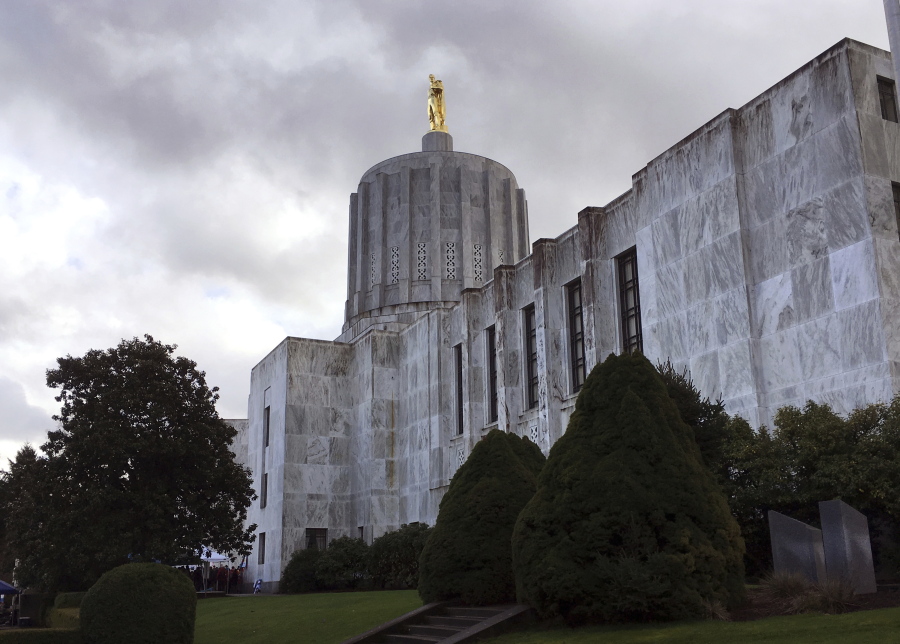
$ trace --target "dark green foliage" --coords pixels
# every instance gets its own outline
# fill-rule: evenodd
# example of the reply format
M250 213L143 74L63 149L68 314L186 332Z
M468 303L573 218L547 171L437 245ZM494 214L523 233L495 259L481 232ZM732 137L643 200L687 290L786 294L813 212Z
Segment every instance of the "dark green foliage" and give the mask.
M489 434L476 445L468 459L454 476L441 503L435 527L426 542L420 560L419 594L425 602L457 598L468 604L479 605L506 602L514 599L515 588L511 562L510 539L517 515L534 493L537 476L546 460L538 448L527 439L493 429Z
M23 629L21 630L12 630L4 631L0 636L0 640L4 644L83 644L81 631L77 629L59 630L37 630Z
M730 475L724 486L733 512L741 524L747 544L749 574L760 575L772 566L767 519L767 510L775 510L807 523L818 524L818 501L840 498L866 515L869 520L877 569L882 576L894 576L900 573L900 554L896 545L900 536L900 435L900 397L895 397L890 404L875 404L856 410L845 420L827 406L809 402L803 408L785 407L776 414L774 428L755 432L739 419L733 419L726 434L726 463Z
M298 550L292 553L291 557L282 574L279 591L288 594L313 592L320 589L316 580L316 565L322 554L316 547L302 550Z
M587 621L636 621L673 619L703 616L705 602L732 606L743 599L743 545L737 524L730 513L724 496L703 464L690 429L682 420L658 373L642 355L611 356L593 370L583 386L565 434L554 445L538 482L537 492L518 517L512 542L518 599L534 606L541 617L562 616L571 624Z
M709 397L703 398L692 382L686 367L679 373L669 361L658 365L657 369L664 382L669 396L675 404L681 418L691 429L705 465L714 475L721 484L728 474L724 467L725 461L726 426L730 417L724 412L724 404L722 400L712 401Z
M105 351L91 350L82 357L58 358L58 368L47 371L47 385L59 389L58 429L49 433L40 458L29 446L21 451L2 485L11 492L0 498L0 516L5 516L5 559L17 559L16 577L23 585L52 591L85 590L104 572L131 560L173 562L189 550L197 554L203 548L248 554L256 526L243 526L247 508L254 496L249 470L235 463L230 447L237 432L216 414L217 388L206 386L205 375L192 360L173 356L175 348L146 337L143 341L136 338Z
M375 539L369 549L368 558L368 569L376 586L380 588L398 589L417 588L419 576L419 560L426 541L432 530L427 524L421 523L403 524L399 530L389 532Z
M327 590L343 590L356 588L367 576L366 565L368 550L367 544L361 539L344 536L330 542L315 564L315 570L316 584L321 588Z
M161 642L172 644L193 644L197 597L190 580L181 572L165 565L152 563L135 563L117 567L104 574L83 598L80 611L81 628L85 644L157 644Z
M70 592L68 593L59 593L55 598L53 606L58 609L71 608L79 608L81 603L86 592Z

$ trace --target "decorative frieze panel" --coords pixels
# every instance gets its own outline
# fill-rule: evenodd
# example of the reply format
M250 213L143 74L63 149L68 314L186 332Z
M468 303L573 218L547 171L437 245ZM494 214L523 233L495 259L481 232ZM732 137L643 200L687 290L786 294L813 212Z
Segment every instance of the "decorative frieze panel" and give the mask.
M498 256L499 262L502 266L505 263L504 252L503 250L498 250Z
M370 267L370 286L374 286L376 282L376 254L372 252L371 256Z
M398 284L399 280L400 262L399 246L391 246L391 284Z
M458 470L464 463L466 459L465 451L464 447L458 447L457 452L456 469Z
M539 445L540 434L537 421L536 419L529 422L529 432L531 441L537 445Z
M417 243L417 276L418 280L428 280L427 250L427 243Z
M479 282L483 282L482 253L482 244L474 244L473 249L473 257L474 281Z
M446 279L451 280L456 280L456 261L455 242L446 242L445 246L446 252Z

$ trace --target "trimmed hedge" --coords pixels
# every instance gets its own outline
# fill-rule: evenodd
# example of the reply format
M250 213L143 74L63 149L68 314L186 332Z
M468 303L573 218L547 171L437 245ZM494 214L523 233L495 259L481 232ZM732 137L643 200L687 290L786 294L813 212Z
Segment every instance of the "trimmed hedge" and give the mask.
M425 543L432 530L426 523L417 523L403 524L399 530L388 532L374 540L368 551L368 569L375 585L380 588L397 589L417 588L419 576L419 560Z
M518 517L512 542L518 599L533 606L542 618L562 616L570 625L588 621L649 621L703 616L711 603L732 606L743 600L743 540L723 494L703 464L690 428L683 422L657 371L642 355L611 356L593 370L583 386L565 434L554 445L538 481L537 492Z
M87 593L81 602L80 621L85 644L156 644L163 642L174 644L193 644L197 596L191 581L181 572L165 565L153 563L133 563L120 566L105 573Z
M320 589L317 583L316 572L316 564L323 553L317 547L294 551L282 574L278 592L287 594L312 592Z
M59 593L55 598L53 607L58 609L73 608L79 608L83 599L87 592L68 592L66 593Z
M84 644L79 630L35 629L22 629L20 630L14 630L0 631L0 642L5 644Z
M495 429L475 445L469 457L455 474L441 502L435 526L425 544L420 561L419 593L425 603L457 598L468 604L482 605L512 601L515 597L515 590L510 541L516 518L536 490L537 478L545 460L539 448L527 439Z
M327 590L341 590L354 589L367 577L366 562L368 551L368 546L362 539L343 536L331 541L328 545L315 564L316 584Z

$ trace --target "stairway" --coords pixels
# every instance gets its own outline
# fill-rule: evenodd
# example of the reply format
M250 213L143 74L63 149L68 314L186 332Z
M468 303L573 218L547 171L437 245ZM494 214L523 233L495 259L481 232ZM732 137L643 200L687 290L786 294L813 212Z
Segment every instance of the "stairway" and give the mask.
M530 608L514 604L483 607L472 607L455 605L451 602L438 602L423 607L385 624L369 632L348 640L343 644L457 644L495 635L530 615Z

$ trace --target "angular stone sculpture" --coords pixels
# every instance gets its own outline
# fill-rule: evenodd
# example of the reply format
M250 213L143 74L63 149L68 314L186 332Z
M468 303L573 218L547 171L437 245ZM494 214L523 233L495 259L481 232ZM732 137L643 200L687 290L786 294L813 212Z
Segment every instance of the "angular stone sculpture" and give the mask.
M813 583L825 581L826 575L822 531L775 511L769 511L768 516L773 558L773 568L776 573L800 573Z
M841 500L819 502L825 558L828 579L845 579L852 583L856 594L874 593L877 591L867 517Z

